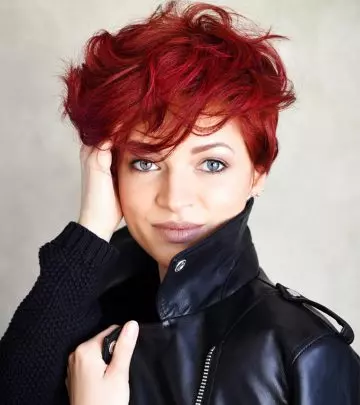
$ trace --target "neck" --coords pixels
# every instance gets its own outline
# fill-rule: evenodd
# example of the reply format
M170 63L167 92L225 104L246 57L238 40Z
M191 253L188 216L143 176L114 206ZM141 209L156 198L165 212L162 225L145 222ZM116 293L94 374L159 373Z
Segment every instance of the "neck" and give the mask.
M158 269L159 273L160 283L162 283L163 279L164 279L167 272L167 268L163 266L159 263L158 264Z

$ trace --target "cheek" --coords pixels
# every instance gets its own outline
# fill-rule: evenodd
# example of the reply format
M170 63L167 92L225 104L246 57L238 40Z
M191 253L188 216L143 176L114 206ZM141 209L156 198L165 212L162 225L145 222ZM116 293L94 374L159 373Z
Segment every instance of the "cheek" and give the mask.
M124 171L119 178L118 187L119 193L120 205L127 223L133 222L146 217L147 213L150 209L152 204L152 194L148 187L142 182L140 183L141 179L131 173Z
M203 198L209 208L224 210L228 209L232 211L241 209L248 196L250 177L245 174L244 171L234 171L223 175L219 175L219 178L210 185L206 185L202 190Z
M132 221L132 218L136 217L136 215L141 207L138 189L134 187L131 181L127 181L124 179L119 182L119 198L122 211L125 218L126 222Z
M130 174L127 170L122 164L118 171L118 190L120 203L124 216L126 216L128 212L136 201L137 200L136 195L136 191L134 182L133 182Z

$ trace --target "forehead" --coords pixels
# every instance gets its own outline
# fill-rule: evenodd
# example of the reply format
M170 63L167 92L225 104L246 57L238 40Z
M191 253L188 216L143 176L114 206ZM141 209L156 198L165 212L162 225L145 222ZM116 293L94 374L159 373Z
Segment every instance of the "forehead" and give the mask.
M197 135L202 133L202 131L194 129L189 135L181 144L177 145L175 149L180 150L178 149L186 150L198 146L211 143L224 142L235 148L244 146L240 128L238 122L232 118L224 124L221 128L211 134L208 135L208 130L204 131L204 135ZM140 122L132 131L129 138L130 141L148 144L158 143L161 138L161 133L155 133L150 136L146 134L146 125ZM197 126L206 128L216 124L220 121L218 117L217 119L207 117L199 119L196 123Z

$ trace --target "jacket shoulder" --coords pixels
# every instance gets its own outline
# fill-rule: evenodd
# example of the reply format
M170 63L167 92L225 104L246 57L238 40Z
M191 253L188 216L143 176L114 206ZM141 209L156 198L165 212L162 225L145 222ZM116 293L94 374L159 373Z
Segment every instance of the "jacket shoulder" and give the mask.
M350 325L338 314L324 305L308 298L299 292L280 283L275 284L260 275L249 284L249 295L253 304L246 316L240 315L237 327L232 330L233 334L229 341L240 346L240 352L249 358L254 359L253 364L280 364L279 368L285 377L289 387L290 403L314 405L340 404L345 405L360 404L360 357L350 345L354 338L354 332Z
M299 292L280 283L274 283L267 278L256 278L256 281L253 287L259 295L267 296L254 312L255 317L263 324L267 325L266 329L272 330L278 334L282 340L286 340L290 347L297 348L309 343L320 336L329 335L333 335L350 345L354 339L354 331L348 322L338 314L326 306L318 302L308 298Z
M280 283L276 283L275 287L279 292L281 299L288 303L292 303L295 307L299 307L310 318L320 322L316 322L320 327L321 331L326 332L333 332L344 340L349 345L354 341L354 332L351 326L345 319L328 307L318 302L308 298L291 288L287 287ZM334 326L334 320L340 329ZM327 319L324 314L328 317Z
M360 359L356 352L343 340L338 339L335 335L327 335L319 337L298 351L292 360L291 367L292 402L297 403L304 401L309 405L341 404L345 405L360 404Z
M282 359L285 369L290 374L294 373L294 369L303 371L307 369L307 365L311 364L312 353L328 353L332 351L334 360L336 356L340 356L345 350L350 363L360 370L360 359L358 355L350 345L354 339L354 333L352 328L341 316L322 304L306 297L300 293L280 283L273 284L269 279L256 278L251 285L251 294L256 303L246 317L238 325L236 337L240 339L246 329L250 346L254 341L261 342L273 350L273 354ZM337 322L339 327L334 326Z

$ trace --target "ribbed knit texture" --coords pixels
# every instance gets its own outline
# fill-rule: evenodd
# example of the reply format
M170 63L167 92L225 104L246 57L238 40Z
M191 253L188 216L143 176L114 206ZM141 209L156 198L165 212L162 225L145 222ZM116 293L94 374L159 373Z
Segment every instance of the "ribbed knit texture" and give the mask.
M71 221L56 238L42 246L39 250L40 273L33 287L17 308L5 333L0 342L0 405L65 405L69 403L65 383L68 354L75 349L77 345L98 333L98 326L101 316L96 297L96 286L105 266L113 265L118 258L119 252L114 246L76 222Z

